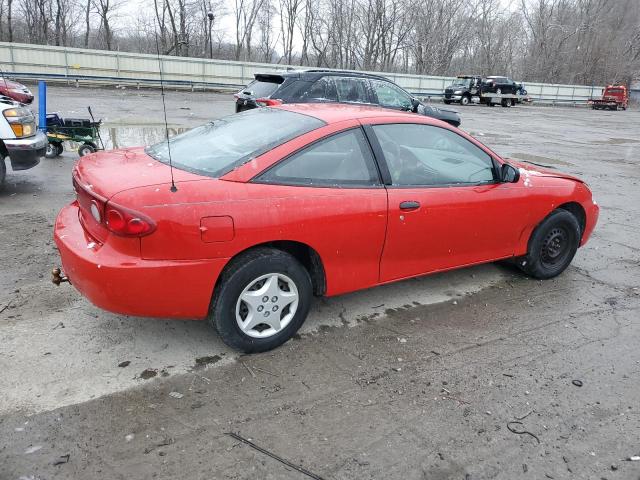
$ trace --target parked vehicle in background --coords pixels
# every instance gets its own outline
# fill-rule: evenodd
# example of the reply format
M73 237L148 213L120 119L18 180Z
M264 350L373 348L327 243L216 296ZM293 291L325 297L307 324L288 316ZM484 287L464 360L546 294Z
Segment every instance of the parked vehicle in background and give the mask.
M13 171L30 169L38 164L44 155L47 142L46 136L36 129L36 123L32 112L17 102L7 97L0 97L0 189L3 187L7 169L5 160L8 156Z
M507 94L516 95L519 88L516 82L507 77L499 76L489 76L483 78L481 86L481 93L494 93L500 95Z
M396 110L411 112L442 120L456 127L461 125L461 118L456 111L444 109L425 104L385 77L365 73L346 71L310 70L292 70L285 72L255 74L255 80L236 94L236 113L256 107L277 105L283 103L343 103L373 105Z
M478 97L480 93L480 87L482 80L482 76L470 75L459 75L453 83L445 88L443 100L446 105L454 102L458 102L462 105L467 105L471 102L473 97Z
M2 73L0 79L0 94L8 97L22 104L32 104L34 97L31 91L25 86L17 82L7 79Z
M504 107L512 106L527 100L526 93L523 85L515 82L507 77L489 76L491 77L482 77L478 75L460 75L448 86L444 89L443 96L443 102L446 104L457 102L463 105L467 105L473 102L493 106L500 104Z
M618 110L618 108L625 110L628 108L629 96L628 91L625 85L607 85L602 91L602 96L599 98L591 99L587 102L592 106L592 109L603 109Z
M374 107L321 104L290 104L251 110L220 119L151 147L99 152L80 158L72 173L77 199L60 211L53 231L68 281L95 305L117 313L140 316L209 319L226 343L247 353L272 349L291 338L306 319L313 296L332 296L431 273L508 258L534 279L548 279L560 274L591 235L598 217L598 208L587 185L577 177L553 170L504 159L460 130L429 117ZM65 277L56 269L53 280L58 283Z

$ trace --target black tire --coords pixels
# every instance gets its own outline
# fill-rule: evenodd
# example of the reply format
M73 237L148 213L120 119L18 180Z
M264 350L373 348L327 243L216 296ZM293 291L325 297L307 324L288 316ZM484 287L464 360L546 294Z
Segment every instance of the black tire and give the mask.
M45 157L48 158L53 158L57 156L57 148L55 143L50 142L46 144Z
M578 221L574 215L565 209L557 209L545 218L535 229L529 241L528 254L518 262L521 269L530 276L539 279L547 279L555 277L564 271L572 261L580 242L581 236L581 228Z
M64 147L62 143L58 143L56 144L57 150L57 155L55 156L59 156L62 155L64 151Z
M495 107L496 104L492 102L492 100L493 99L489 98L487 104L490 107Z
M443 100L443 103L447 105L451 104L452 102L449 100Z
M285 252L274 249L261 247L249 251L234 259L225 269L220 278L212 299L208 321L213 325L227 345L246 353L254 353L267 351L276 348L288 340L296 333L307 317L312 298L312 284L309 274L296 258ZM283 329L264 338L256 338L244 332L240 327L242 309L248 312L247 305L240 300L241 295L261 277L272 274L281 275L293 282L298 295L297 307L293 315ZM263 330L268 333L267 324L259 324L249 332L260 335L258 328L262 326ZM266 300L264 314L269 315L271 307L269 295L265 295ZM281 320L287 317L286 305L279 313ZM236 316L237 309L240 321Z
M460 103L462 106L466 106L470 104L471 100L470 96L465 94L466 95L463 95L460 101Z
M0 189L1 191L4 187L6 176L6 167L5 158L1 153L0 155Z
M496 94L500 95L502 94L502 90L501 88L497 88L495 91Z
M509 99L502 99L501 102L501 106L504 107L510 107L511 105L511 103Z
M94 146L90 144L86 143L81 145L78 149L78 153L80 157L82 157L89 154L94 153L96 150L95 146Z

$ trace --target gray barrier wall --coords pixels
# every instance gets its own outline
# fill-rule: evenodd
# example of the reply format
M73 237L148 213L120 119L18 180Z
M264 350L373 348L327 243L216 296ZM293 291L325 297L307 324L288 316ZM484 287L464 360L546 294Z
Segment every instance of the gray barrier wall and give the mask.
M159 62L155 55L12 43L0 42L0 68L11 76L22 79L40 79L84 83L123 84L155 86L159 85ZM165 56L160 56L165 82L170 85L194 89L207 89L219 88L238 89L250 82L256 72L286 70L289 66L283 65ZM526 83L527 92L534 100L548 102L585 103L589 98L599 95L602 87L596 86L565 85ZM415 95L440 97L444 88L453 78L420 75L371 72L388 77Z

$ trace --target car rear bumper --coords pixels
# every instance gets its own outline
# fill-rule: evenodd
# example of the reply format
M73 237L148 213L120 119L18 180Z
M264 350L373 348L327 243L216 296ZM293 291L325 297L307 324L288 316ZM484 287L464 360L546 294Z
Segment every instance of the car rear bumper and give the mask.
M47 136L42 132L38 131L34 136L26 138L16 139L5 139L4 143L10 159L13 170L25 170L33 167L39 164L45 153L47 142Z
M55 222L54 238L59 250L64 272L74 287L97 307L116 313L135 316L192 319L204 319L207 315L215 283L228 259L180 260L146 260L120 252L110 246L108 240L103 244L92 238L83 228L78 218L79 208L76 201L61 210Z

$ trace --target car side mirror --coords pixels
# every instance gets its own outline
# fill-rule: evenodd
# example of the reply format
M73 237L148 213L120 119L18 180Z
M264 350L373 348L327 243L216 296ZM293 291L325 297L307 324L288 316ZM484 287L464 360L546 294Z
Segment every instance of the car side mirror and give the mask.
M413 113L417 113L418 111L418 109L421 104L422 103L418 100L414 98L412 98L411 103L412 105L411 110Z
M508 163L504 163L501 167L500 174L501 172L501 181L504 183L517 183L520 178L520 174L518 169Z

